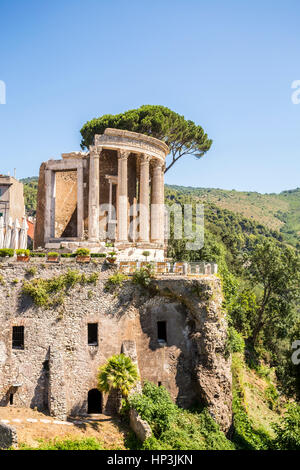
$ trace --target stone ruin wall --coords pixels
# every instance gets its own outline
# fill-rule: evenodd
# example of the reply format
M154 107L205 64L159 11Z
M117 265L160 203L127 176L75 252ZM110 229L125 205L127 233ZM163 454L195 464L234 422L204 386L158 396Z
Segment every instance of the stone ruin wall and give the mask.
M67 270L68 266L86 273L99 272L100 278L96 285L77 285L70 290L63 305L53 309L44 310L33 305L30 299L21 295L22 281L29 278L25 264L10 262L0 263L0 272L3 278L0 289L0 406L7 406L13 384L22 384L14 393L14 405L24 407L35 407L40 410L50 408L52 414L62 418L69 414L86 413L88 391L97 387L97 370L111 355L121 353L123 343L135 341L140 377L165 386L180 406L188 407L201 397L223 429L227 431L231 423L231 384L230 359L224 359L227 327L221 306L222 298L219 279L214 276L207 276L194 281L185 279L155 280L155 295L127 281L119 291L106 292L104 287L107 279L112 273L102 262L79 265L72 260L60 265L48 265L43 262L34 261L38 271L35 277L52 278ZM11 348L12 326L25 325L25 350L16 350ZM98 322L98 346L87 346L87 323ZM161 320L167 322L168 345L157 343L157 321ZM115 405L113 396L103 396L103 413L112 413Z
M56 195L55 218L55 238L72 237L77 237L77 173L74 169L70 171L66 171L56 172L55 179L56 177Z

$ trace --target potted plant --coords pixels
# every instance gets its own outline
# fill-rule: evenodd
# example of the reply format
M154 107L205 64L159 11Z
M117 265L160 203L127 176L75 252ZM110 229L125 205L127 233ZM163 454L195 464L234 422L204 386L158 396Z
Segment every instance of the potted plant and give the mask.
M30 250L28 249L17 249L16 251L17 257L17 261L26 262L28 262L30 258Z
M0 258L13 257L14 255L14 249L4 248L2 249L0 249Z
M60 253L54 252L51 252L47 253L47 261L50 262L58 262L59 254Z
M81 262L85 263L90 262L91 257L90 254L90 250L86 248L80 248L75 251L76 256L76 260L77 262Z
M108 262L113 264L114 262L115 264L116 258L116 252L109 252L106 257L106 259Z
M147 263L147 259L149 255L150 257L150 252L148 251L143 251L142 255L145 256L146 260Z

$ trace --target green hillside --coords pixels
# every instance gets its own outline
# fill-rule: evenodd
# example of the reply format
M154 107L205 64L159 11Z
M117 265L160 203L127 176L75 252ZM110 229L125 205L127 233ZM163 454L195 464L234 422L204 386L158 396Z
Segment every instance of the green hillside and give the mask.
M194 201L206 202L215 204L219 207L233 212L242 214L246 219L256 221L272 230L280 231L285 241L295 246L300 247L300 188L293 190L285 191L279 194L262 194L255 192L241 192L233 190L228 190L208 188L196 188L171 185L166 187L183 195L192 197Z

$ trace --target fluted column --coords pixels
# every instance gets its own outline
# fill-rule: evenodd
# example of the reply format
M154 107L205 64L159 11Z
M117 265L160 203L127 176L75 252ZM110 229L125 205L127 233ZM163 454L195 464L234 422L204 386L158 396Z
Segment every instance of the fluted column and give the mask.
M164 165L162 161L156 160L154 164L152 179L151 206L151 241L156 242L163 243L164 239L164 172L163 174Z
M100 154L102 149L98 147L92 146L90 148L90 156L89 179L89 227L88 229L89 241L93 241L95 242L99 240L99 160Z
M84 233L84 206L83 185L83 162L80 162L80 164L77 169L77 237L82 240Z
M50 238L55 237L55 204L56 182L56 177L55 172L50 169L45 169L45 207L44 230L44 239L45 243L48 243Z
M129 152L121 150L118 150L118 190L117 213L118 239L119 242L128 242L128 182L127 167Z
M150 157L146 155L142 154L140 160L140 189L139 212L139 241L145 242L149 242L149 165Z

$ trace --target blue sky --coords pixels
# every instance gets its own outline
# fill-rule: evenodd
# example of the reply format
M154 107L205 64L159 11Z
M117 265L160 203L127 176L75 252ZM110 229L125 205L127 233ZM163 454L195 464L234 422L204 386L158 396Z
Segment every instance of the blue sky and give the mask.
M166 174L166 183L173 184L266 192L276 192L300 186L300 105L291 104L291 83L300 78L300 36L299 32L300 2L296 0L253 0L221 0L64 0L26 1L0 0L0 79L7 83L6 105L0 105L0 172L12 172L16 166L18 177L37 175L40 163L51 158L60 158L60 153L80 149L80 127L89 119L108 113L114 114L146 104L160 104L168 107L201 125L213 140L213 147L201 161L186 156Z

